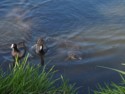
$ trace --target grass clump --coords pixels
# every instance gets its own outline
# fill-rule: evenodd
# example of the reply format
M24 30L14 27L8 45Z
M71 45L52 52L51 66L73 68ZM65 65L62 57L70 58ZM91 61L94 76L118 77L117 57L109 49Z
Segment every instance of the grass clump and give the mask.
M94 94L125 94L125 71L119 70L113 68L103 67L104 68L110 69L120 73L122 80L120 84L118 84L120 85L113 83L109 86L110 85L104 85L107 87L103 88L100 86L99 87L99 91L94 91ZM124 63L123 65L125 65Z
M125 94L125 86L122 86L121 84L121 86L114 83L113 82L110 86L106 85L106 88L104 88L100 87L99 90L100 91L94 91L94 94Z
M54 79L53 78L53 77L56 72L56 71L53 70L53 67L51 68L47 71L45 71L45 67L43 67L41 71L40 69L42 68L33 66L32 66L27 63L28 56L22 62L17 65L8 73L1 70L0 73L0 94L76 94L76 89L74 89L74 85L69 85L67 81L62 78L64 77L60 76L60 78ZM54 85L58 82L56 81L62 81L62 83L57 87Z

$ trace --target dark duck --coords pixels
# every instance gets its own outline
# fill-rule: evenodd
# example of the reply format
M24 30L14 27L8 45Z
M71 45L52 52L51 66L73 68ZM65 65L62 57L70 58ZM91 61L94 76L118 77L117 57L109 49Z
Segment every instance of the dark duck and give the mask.
M35 50L36 54L38 54L41 60L41 64L43 67L44 63L44 58L45 54L47 51L48 50L43 39L44 38L38 38L37 42L36 43L36 44L32 47L36 49ZM46 49L43 48L46 47Z
M21 60L24 56L25 58L26 51L26 47L24 43L25 42L22 42L23 46L23 50L25 50L23 52L18 49L18 47L16 43L11 44L12 51L11 54L14 60L13 65L14 67L16 62L18 63L20 59Z

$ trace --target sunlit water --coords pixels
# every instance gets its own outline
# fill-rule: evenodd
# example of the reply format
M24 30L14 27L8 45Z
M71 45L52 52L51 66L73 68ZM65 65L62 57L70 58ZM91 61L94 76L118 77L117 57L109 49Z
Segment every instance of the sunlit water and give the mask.
M0 3L0 53L1 57L0 59L3 66L4 67L8 66L6 65L11 62L10 47L11 43L17 43L25 40L29 49L35 43L38 37L42 37L44 38L49 49L48 53L46 54L45 59L46 63L50 66L56 65L56 67L59 71L58 75L62 74L69 79L71 83L76 83L76 86L80 87L81 86L79 94L83 93L87 94L88 91L92 92L95 88L96 90L99 83L102 85L105 83L109 83L112 81L119 83L120 79L118 74L112 71L98 67L99 66L104 66L111 67L119 69L125 69L121 65L121 63L125 62L125 0L1 0ZM31 62L36 64L39 63L39 57L35 56L31 58ZM73 55L74 58L70 57Z

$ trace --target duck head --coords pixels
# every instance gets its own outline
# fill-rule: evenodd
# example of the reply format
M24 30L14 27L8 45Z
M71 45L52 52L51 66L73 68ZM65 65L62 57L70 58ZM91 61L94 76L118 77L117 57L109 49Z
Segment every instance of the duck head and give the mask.
M12 48L17 48L17 44L13 43L12 45L11 43L11 48L14 49Z
M39 45L43 45L44 43L44 42L43 38L38 38L37 43Z

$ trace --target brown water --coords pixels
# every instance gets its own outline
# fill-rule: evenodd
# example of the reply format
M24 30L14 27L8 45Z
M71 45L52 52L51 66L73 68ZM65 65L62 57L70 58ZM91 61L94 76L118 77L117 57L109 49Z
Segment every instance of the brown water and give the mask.
M104 86L104 83L109 83L112 81L118 83L120 82L120 78L117 73L106 69L100 68L97 66L104 66L111 67L119 69L124 69L124 66L120 66L125 60L125 28L125 0L1 0L0 3L0 53L1 57L0 59L2 63L3 67L6 67L9 62L11 62L10 49L10 44L14 42L18 43L23 40L26 40L26 45L30 48L35 42L38 37L44 37L47 45L49 48L49 52L46 54L45 59L49 66L56 65L56 67L59 71L58 75L62 74L69 79L71 83L75 82L78 87L82 86L79 91L79 94L87 94L89 89L92 94L93 89L97 89L97 84L99 83ZM40 58L34 56L31 60L32 63L38 63Z

